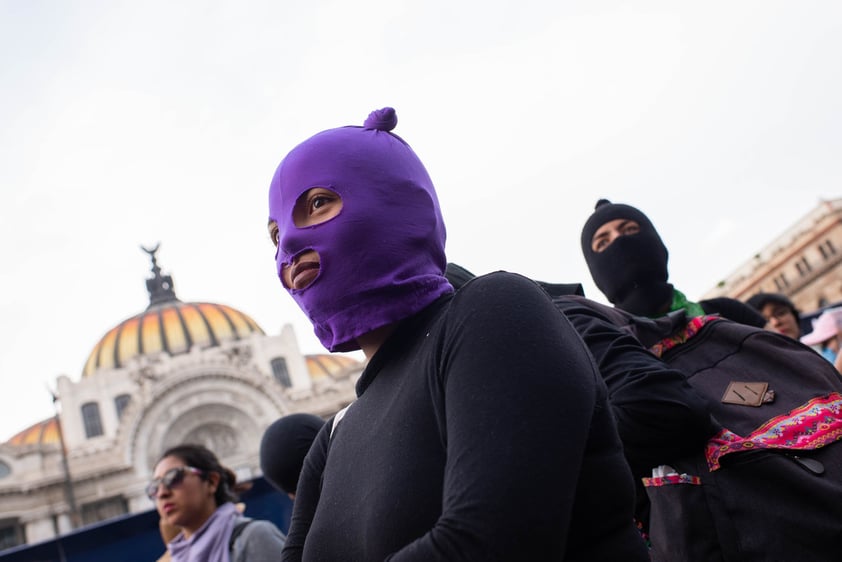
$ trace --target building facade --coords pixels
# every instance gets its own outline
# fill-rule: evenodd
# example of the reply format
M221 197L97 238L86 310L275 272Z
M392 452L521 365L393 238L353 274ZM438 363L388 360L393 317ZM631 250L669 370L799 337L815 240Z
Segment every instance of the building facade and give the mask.
M119 515L144 511L154 507L143 491L159 455L170 446L186 442L201 443L214 451L223 463L233 469L242 481L259 476L259 445L264 429L279 417L293 412L309 412L326 418L351 402L362 364L346 355L304 355L300 352L292 327L286 324L278 335L267 335L248 315L223 304L183 302L176 297L171 276L162 274L151 249L153 276L146 281L151 301L147 309L110 329L93 348L78 381L63 375L57 379L56 415L31 426L0 445L0 549L46 540L78 528Z
M842 213L842 198L822 202L810 212L708 292L702 298L726 296L745 301L758 292L783 293L801 310L809 312L842 301Z

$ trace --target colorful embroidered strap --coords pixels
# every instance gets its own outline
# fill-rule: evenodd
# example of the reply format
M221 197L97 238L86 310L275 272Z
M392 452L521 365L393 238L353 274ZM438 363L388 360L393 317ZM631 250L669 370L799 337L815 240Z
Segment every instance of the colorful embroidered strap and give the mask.
M709 469L713 471L720 468L720 459L727 454L756 449L775 449L808 450L817 449L836 441L842 439L842 394L835 392L825 396L813 398L805 404L789 412L768 421L748 436L744 438L726 429L721 430L718 434L708 441L706 448L706 457Z
M699 476L684 474L669 474L664 476L648 478L645 477L641 479L645 487L658 487L662 486L680 484L701 485L701 480Z
M653 354L660 358L664 353L677 346L684 343L697 334L702 327L708 323L720 319L719 316L708 315L695 317L691 319L683 330L671 336L660 341L649 348Z
M644 526L642 522L635 517L634 522L636 527L641 537L646 545L647 550L651 550L652 544L651 546L651 541L649 535Z

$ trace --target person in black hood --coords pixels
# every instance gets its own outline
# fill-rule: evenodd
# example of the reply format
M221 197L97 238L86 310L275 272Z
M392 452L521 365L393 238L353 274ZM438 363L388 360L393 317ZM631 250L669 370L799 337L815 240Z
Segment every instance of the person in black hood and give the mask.
M585 223L581 235L582 251L595 284L616 307L632 314L654 318L675 310L685 309L690 317L717 314L735 321L757 327L765 326L765 319L752 308L737 300L728 298L720 298L703 301L697 303L689 300L669 282L667 249L649 218L637 208L624 204L615 204L606 199L599 199L594 212Z
M312 414L304 413L296 413L281 417L270 425L263 434L260 446L260 465L265 477L276 489L294 499L297 486L304 459L319 431L325 423L323 419Z

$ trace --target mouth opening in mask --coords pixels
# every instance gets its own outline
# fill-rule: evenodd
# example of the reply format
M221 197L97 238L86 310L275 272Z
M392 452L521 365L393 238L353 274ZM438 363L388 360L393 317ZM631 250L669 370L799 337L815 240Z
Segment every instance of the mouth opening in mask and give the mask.
M310 286L318 278L321 271L321 262L319 254L314 250L310 249L304 251L293 258L290 263L282 265L282 278L284 286L291 291L300 291Z

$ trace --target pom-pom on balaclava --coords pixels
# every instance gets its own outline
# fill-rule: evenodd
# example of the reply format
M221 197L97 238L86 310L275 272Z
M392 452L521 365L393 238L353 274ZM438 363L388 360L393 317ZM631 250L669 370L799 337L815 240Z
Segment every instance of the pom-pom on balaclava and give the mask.
M668 251L648 217L639 210L629 205L612 203L604 198L597 202L594 212L585 223L581 236L581 244L583 253L595 284L615 306L630 313L647 316L659 316L672 303L673 287L668 281ZM601 252L596 252L591 248L594 235L601 226L615 219L635 220L641 229L637 234L620 236Z
M415 314L443 295L454 291L444 276L446 261L444 250L446 234L433 184L423 164L405 141L390 132L398 122L394 109L388 107L371 113L362 127L350 126L327 130L317 134L295 147L278 166L269 190L269 217L278 224L277 273L282 278L282 269L305 251L314 250L319 254L319 272L311 284L301 290L287 289L312 322L317 336L329 351L351 351L359 348L355 338ZM316 186L332 190L342 198L342 208L338 215L320 224L299 228L292 223L293 209L301 194Z
M265 477L274 487L283 492L295 494L304 459L317 435L325 422L317 416L305 413L295 413L280 418L274 422L267 428L262 437L260 447L260 465Z

